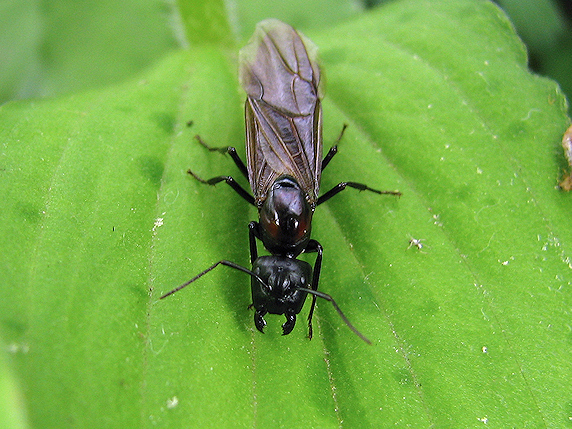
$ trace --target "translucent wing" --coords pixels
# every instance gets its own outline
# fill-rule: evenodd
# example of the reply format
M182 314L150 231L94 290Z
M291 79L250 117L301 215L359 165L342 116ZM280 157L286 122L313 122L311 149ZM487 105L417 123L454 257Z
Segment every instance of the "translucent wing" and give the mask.
M277 20L265 20L258 24L251 40L240 52L240 81L247 94L247 100L245 105L247 162L250 184L257 203L264 202L269 188L279 176L288 175L296 179L305 192L310 203L314 204L318 197L321 170L322 142L321 104L319 91L320 71L317 61L317 49L315 45L290 26Z

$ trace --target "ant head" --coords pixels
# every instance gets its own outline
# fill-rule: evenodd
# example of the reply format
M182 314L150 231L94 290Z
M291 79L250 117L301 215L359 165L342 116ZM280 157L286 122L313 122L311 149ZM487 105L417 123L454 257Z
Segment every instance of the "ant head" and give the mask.
M299 290L299 288L306 288L310 286L312 275L312 268L307 262L283 256L261 256L254 262L252 270L263 282L254 277L252 279L252 294L253 306L258 310L262 310L271 314L298 314L301 310L306 299L307 293Z

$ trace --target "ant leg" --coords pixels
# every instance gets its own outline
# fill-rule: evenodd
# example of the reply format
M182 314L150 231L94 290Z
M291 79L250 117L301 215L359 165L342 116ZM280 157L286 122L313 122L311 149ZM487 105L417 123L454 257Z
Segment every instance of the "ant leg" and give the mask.
M398 197L402 195L401 192L395 191L381 191L370 188L366 185L354 182L341 182L323 195L318 198L317 205L319 205L328 200L340 192L349 187L362 191L367 190L379 194L388 194L398 196Z
M311 288L312 290L317 291L318 287L321 270L322 258L323 252L323 248L319 242L315 240L311 239L308 243L307 247L305 248L304 253L309 253L316 252L318 253L314 267ZM309 339L311 339L313 335L312 321L313 313L315 308L316 302L316 295L313 295L312 300L310 311L308 317Z
M317 199L317 206L328 200L343 190L348 186L357 189L361 191L366 190L380 194L389 194L397 196L401 196L401 193L397 191L380 191L370 188L366 185L354 182L341 182L333 188ZM344 124L342 129L334 145L330 149L322 162L321 168L322 172L327 166L331 160L336 154L338 150L338 145L348 125Z
M202 183L210 185L215 185L220 182L224 181L233 188L233 190L241 196L245 200L252 205L255 205L254 198L236 182L234 178L230 176L219 176L206 180L202 179L191 170L190 169L186 172L193 176L197 180Z
M329 295L318 291L319 276L320 276L323 251L323 248L320 243L315 240L311 239L308 244L308 245L304 251L306 253L317 252L318 254L314 268L311 289L303 288L298 289L304 291L313 295L313 301L308 318L309 332L309 337L311 340L313 331L311 323L317 297L320 297L329 301L330 301L340 316L349 328L364 341L369 344L371 344L370 340L368 339L355 328L341 310L333 298Z
M327 154L324 158L321 165L321 170L323 171L329 163L338 150L338 145L343 136L344 133L348 125L344 124L342 129L339 135L334 144L330 149Z
M249 224L249 240L251 259L251 264L255 264L254 263L258 257L256 238L260 238L259 224L252 220Z
M231 157L236 165L242 173L244 177L248 179L248 173L247 168L244 163L240 158L235 148L231 146L225 147L220 147L218 148L209 146L203 141L199 135L195 135L195 139L205 148L212 152L218 152L224 154L228 153Z

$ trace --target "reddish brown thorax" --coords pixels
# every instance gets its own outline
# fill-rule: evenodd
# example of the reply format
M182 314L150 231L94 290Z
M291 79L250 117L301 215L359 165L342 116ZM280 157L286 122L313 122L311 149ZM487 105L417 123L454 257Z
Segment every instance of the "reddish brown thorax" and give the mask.
M284 176L274 183L268 193L267 197L259 211L262 239L264 245L271 253L294 257L302 252L310 238L313 210L298 183L292 177Z

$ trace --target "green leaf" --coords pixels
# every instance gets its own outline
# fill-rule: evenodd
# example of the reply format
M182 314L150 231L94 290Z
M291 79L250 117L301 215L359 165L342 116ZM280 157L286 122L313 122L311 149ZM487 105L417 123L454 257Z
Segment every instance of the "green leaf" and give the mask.
M314 340L306 340L305 309L292 335L280 336L281 317L269 316L265 336L253 327L248 277L222 266L163 302L157 298L222 258L249 265L247 225L257 214L227 186L206 187L185 173L189 167L205 178L230 173L247 186L230 159L205 150L192 139L196 133L213 146L235 145L244 158L242 96L238 89L234 48L230 55L226 33L165 57L146 73L120 85L57 99L6 104L0 109L0 188L3 204L0 213L0 333L11 350L9 365L23 391L31 427L384 427L389 426L438 427L565 427L572 420L571 351L570 195L555 189L564 164L559 138L568 125L565 100L555 83L528 73L525 50L503 13L487 1L395 1L352 22L306 33L319 47L327 80L324 114L325 147L335 140L344 122L350 124L338 153L323 175L323 191L346 179L404 193L400 199L348 190L317 209L312 234L325 248L320 290L333 295L350 320L375 343L368 347L345 326L328 302L317 303ZM408 247L410 238L423 239L424 248Z
M14 344L7 346L0 341L0 346L2 346L2 352L0 352L0 427L7 429L22 429L27 427L27 421L23 398L20 387L16 381L13 373L8 363L10 353L22 351L26 351L26 348L19 350L19 346Z

